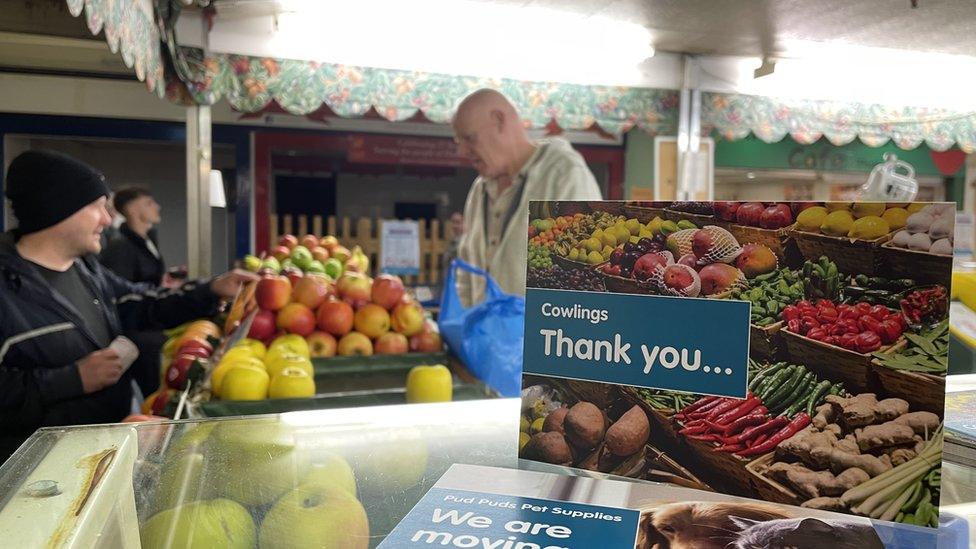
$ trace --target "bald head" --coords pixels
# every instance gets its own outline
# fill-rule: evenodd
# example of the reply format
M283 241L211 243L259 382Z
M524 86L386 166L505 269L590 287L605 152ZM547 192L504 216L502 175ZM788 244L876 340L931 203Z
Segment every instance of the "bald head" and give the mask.
M525 158L527 150L531 151L532 145L516 109L502 93L492 89L480 89L470 94L460 101L453 117L452 124L459 153L469 159L480 175L491 178L512 175L520 169L519 161Z

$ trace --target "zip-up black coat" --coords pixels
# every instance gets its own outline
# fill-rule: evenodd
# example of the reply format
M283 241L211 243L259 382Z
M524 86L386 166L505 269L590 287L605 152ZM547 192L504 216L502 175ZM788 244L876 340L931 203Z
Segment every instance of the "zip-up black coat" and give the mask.
M101 263L116 274L129 281L149 283L155 286L160 285L165 271L165 264L162 258L153 254L148 247L145 239L133 231L127 224L123 224L119 229L118 233L111 238L102 252L100 258ZM157 247L158 252L158 242L153 242Z
M89 328L85 326L80 315L65 297L50 287L32 264L17 254L12 233L0 234L0 460L4 460L38 427L118 422L129 413L132 399L131 370L126 372L116 384L91 394L84 394L76 362L100 348ZM193 319L213 315L219 302L206 283L188 283L178 290L159 290L149 285L128 282L102 267L93 256L78 259L75 264L101 304L113 339L125 329L165 329Z

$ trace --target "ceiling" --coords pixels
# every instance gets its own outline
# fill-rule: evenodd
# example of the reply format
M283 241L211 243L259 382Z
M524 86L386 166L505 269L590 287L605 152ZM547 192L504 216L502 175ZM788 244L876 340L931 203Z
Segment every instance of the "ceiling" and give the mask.
M586 16L598 15L641 25L650 30L658 51L700 54L757 56L787 52L791 41L835 42L843 44L968 55L976 53L976 33L972 32L976 11L976 3L968 0L917 0L918 7L913 9L909 0L539 0L476 0L483 2L522 7L535 7L574 12ZM215 0L219 18L244 18L267 15L315 0Z

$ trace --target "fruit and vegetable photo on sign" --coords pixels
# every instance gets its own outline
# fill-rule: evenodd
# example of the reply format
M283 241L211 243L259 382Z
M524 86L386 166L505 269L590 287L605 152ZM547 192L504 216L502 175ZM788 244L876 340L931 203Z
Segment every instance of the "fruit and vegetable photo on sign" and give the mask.
M530 203L521 428L518 454L524 459L800 507L920 526L937 527L941 481L942 437L949 340L948 322L955 210L953 203L534 201Z

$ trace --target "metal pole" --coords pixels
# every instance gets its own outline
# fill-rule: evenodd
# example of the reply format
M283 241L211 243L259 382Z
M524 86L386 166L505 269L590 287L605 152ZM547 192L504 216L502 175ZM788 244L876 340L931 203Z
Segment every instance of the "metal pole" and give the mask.
M212 276L212 235L209 180L211 168L212 151L211 130L211 112L209 106L194 106L187 108L187 231L188 253L188 271L191 278L200 278Z
M680 97L678 128L678 174L676 194L677 200L686 201L694 198L701 179L707 176L699 168L699 156L701 125L701 93L698 89L697 61L692 57L684 55L683 62L684 75Z

